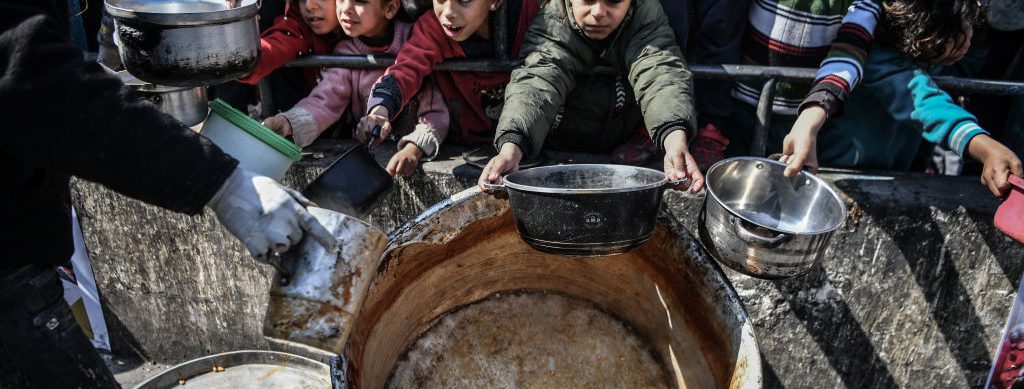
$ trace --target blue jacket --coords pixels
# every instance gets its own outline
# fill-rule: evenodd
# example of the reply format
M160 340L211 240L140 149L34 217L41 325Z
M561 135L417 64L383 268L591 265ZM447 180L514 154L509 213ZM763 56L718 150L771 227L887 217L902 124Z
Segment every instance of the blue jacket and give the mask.
M971 139L978 134L987 133L979 127L974 116L956 104L949 95L937 87L930 77L929 70L923 69L909 57L888 46L876 45L871 50L862 83L849 97L844 116L828 121L818 137L820 164L824 166L865 168L891 170L908 170L923 140L943 146L963 156Z

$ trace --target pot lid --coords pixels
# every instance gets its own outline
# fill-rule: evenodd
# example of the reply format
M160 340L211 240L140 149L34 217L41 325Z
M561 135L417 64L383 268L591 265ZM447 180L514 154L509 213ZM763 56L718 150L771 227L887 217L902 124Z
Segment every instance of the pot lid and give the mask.
M293 161L297 161L301 159L301 149L297 146L283 137L219 99L210 102L210 107L211 111L273 148Z

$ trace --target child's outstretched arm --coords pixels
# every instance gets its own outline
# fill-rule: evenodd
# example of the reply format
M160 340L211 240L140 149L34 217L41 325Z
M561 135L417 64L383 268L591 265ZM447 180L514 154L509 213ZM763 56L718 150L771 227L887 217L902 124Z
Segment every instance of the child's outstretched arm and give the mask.
M560 18L556 5L549 4L534 20L526 34L521 50L525 57L523 65L512 72L510 81L505 91L505 102L496 128L495 147L500 153L506 143L515 143L520 154L528 156L539 154L559 108L564 105L565 98L575 85L575 74L581 70L581 58L594 56L581 36L568 28L550 28L565 22Z
M637 7L634 16L632 38L626 49L625 56L628 72L627 77L634 90L650 135L656 146L666 152L664 170L671 180L687 177L691 180L689 186L690 190L697 193L703 186L703 177L687 147L687 140L694 135L696 120L693 103L693 86L692 75L687 68L665 16L657 2L650 2L645 6Z
M811 90L799 107L799 115L790 132L785 138L783 144L783 162L789 165L783 173L787 176L793 176L805 167L815 173L818 167L817 160L816 137L827 118L841 115L845 101L852 90L860 83L868 52L881 11L881 3L875 0L857 0L852 4L844 18L828 54L821 64Z
M387 68L384 75L373 85L367 107L367 115L360 121L359 130L367 133L377 126L384 128L379 139L385 139L390 131L390 121L397 117L412 98L416 91L420 90L425 79L445 57L445 52L451 52L454 43L445 36L440 23L432 12L427 12L417 19L409 39L404 43L397 56L394 64Z
M393 176L399 175L408 176L414 172L420 160L431 160L437 156L441 144L447 136L450 120L448 108L439 89L431 82L425 82L423 87L417 95L419 101L418 122L411 133L401 138L398 143L399 152L394 155L385 169Z
M1006 188L1006 180L1009 173L1021 175L1021 162L1013 152L992 138L978 124L974 116L955 103L949 95L935 84L929 75L915 65L912 58L901 54L890 48L877 48L872 52L871 67L861 88L876 97L885 105L893 118L909 127L921 130L924 139L948 148L962 157L967 154L984 164L982 182L998 197Z
M277 131L274 126L280 126L282 120L273 118L282 118L286 120L288 129L296 144L301 147L305 147L311 144L332 124L339 119L351 103L354 92L351 87L352 70L345 68L329 68L324 70L322 79L314 88L308 96L297 102L293 108L266 120L265 124ZM355 52L351 39L338 44L334 52L338 54L349 54Z

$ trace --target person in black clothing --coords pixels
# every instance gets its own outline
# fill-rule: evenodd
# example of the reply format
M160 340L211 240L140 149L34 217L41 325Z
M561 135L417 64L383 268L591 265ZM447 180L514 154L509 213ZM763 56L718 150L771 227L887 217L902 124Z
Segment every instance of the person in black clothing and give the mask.
M0 113L4 119L0 144L0 175L5 181L0 193L0 245L5 251L0 258L0 388L118 387L112 375L72 318L53 266L65 262L72 255L69 176L97 182L126 195L178 212L197 214L207 205L230 232L240 239L257 259L285 250L297 243L305 231L332 250L338 249L330 233L305 210L301 196L266 177L237 168L238 162L207 140L158 110L155 106L126 96L118 79L105 73L97 63L84 61L83 53L69 43L67 0L5 0L0 3Z

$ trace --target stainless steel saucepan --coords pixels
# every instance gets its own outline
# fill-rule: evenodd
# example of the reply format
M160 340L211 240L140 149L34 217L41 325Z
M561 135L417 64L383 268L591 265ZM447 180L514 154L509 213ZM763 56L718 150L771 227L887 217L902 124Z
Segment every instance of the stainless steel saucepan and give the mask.
M698 225L700 237L707 250L721 263L740 272L757 278L774 279L788 278L805 273L820 259L833 232L845 223L846 208L839 196L829 185L810 173L802 172L793 177L784 177L783 172L786 165L774 160L751 157L738 157L724 160L712 166L705 177L707 194Z

